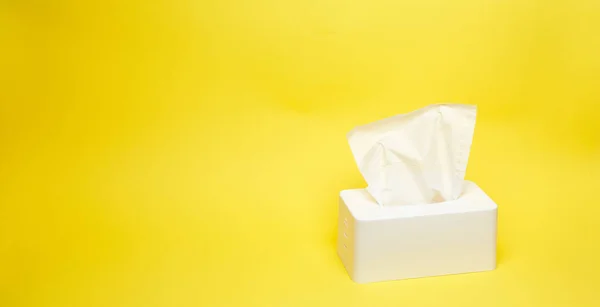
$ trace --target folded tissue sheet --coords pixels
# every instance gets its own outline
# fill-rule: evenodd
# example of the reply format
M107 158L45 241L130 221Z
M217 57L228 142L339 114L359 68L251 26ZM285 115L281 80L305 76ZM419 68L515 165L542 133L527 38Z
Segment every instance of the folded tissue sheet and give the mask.
M441 275L491 270L495 267L497 206L477 185L464 179L473 138L477 110L475 106L458 104L435 104L407 114L398 115L357 127L348 133L347 138L356 163L367 184L367 189L344 190L340 194L338 229L338 253L352 279L358 283Z

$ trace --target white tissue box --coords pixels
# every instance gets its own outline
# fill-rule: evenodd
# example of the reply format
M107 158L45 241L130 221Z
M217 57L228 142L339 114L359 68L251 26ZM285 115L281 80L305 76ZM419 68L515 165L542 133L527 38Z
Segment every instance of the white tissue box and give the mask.
M338 237L337 249L340 258L352 280L358 283L363 283L463 273L493 270L496 266L496 249L497 205L473 182L465 181L463 193L457 200L432 204L389 206L379 206L365 189L344 190L340 194Z

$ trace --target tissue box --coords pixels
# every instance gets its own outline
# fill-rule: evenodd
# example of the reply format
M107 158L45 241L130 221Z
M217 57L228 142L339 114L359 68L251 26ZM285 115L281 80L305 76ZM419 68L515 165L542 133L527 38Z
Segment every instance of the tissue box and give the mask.
M343 190L340 195L337 248L339 256L352 280L358 283L364 283L453 274L492 270L496 267L496 249L497 205L474 182L464 181L464 192L457 200L430 204L394 206L379 206L365 189Z

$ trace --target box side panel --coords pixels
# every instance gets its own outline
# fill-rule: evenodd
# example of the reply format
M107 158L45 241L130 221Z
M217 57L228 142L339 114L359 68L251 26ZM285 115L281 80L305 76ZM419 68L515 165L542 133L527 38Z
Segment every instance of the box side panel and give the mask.
M337 245L337 252L350 277L353 278L354 270L354 261L355 255L354 250L355 246L354 241L354 235L355 221L342 197L339 199L338 222Z

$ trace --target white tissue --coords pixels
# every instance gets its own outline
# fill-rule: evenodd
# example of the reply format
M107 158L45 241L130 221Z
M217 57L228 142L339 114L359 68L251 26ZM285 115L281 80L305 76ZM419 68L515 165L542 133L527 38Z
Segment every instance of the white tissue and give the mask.
M357 127L348 133L348 139L353 155L361 173L368 184L367 190L379 204L384 206L422 204L458 199L461 193L475 126L476 106L457 104L436 104L409 113L395 116Z

